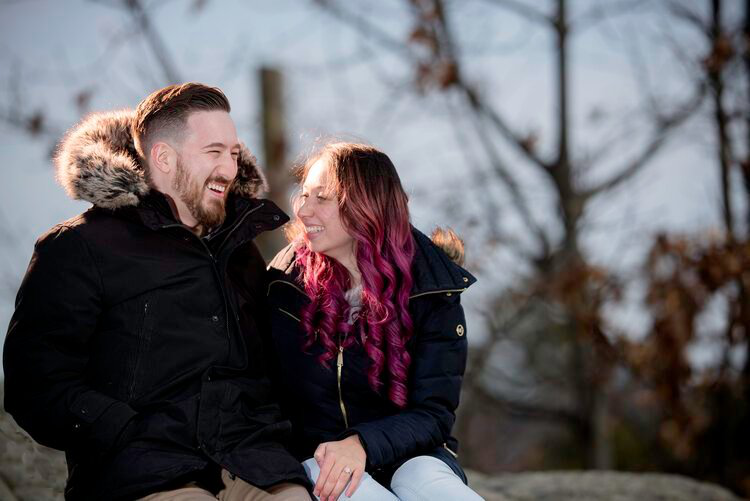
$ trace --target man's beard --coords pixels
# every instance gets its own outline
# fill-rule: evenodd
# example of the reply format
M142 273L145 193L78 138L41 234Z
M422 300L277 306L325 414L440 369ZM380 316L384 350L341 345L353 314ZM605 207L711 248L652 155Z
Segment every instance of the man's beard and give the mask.
M196 220L201 225L207 230L221 225L224 221L226 214L224 200L212 199L205 202L203 200L205 186L199 185L184 166L184 165L179 157L176 166L176 172L172 187L176 192L181 201L186 205L191 214ZM215 181L220 182L225 185L228 191L230 187L229 181L223 178L210 178L205 182Z

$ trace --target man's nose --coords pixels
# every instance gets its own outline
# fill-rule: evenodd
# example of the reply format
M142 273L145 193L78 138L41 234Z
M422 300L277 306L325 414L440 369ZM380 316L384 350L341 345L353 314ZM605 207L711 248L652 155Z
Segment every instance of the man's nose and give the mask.
M237 159L230 153L226 154L228 155L223 155L217 169L217 174L221 175L231 181L236 177L238 170Z

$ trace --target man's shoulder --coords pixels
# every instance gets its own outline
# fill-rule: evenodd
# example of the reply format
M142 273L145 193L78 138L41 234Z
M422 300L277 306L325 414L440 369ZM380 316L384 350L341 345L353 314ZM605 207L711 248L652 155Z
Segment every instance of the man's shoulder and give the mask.
M112 211L103 210L95 207L92 207L84 212L56 224L38 237L36 244L37 246L44 245L48 245L54 242L67 242L73 240L90 240L92 237L100 234L103 227L111 227L112 224L117 224L118 218L113 215Z

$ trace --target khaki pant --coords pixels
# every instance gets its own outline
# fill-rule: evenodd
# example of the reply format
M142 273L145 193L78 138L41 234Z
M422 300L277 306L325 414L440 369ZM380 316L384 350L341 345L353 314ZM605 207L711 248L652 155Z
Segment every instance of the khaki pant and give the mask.
M306 489L298 484L284 483L276 485L265 490L254 486L238 478L234 478L226 470L222 470L221 476L225 487L215 496L210 492L199 487L188 485L182 488L170 491L156 493L143 498L139 501L207 501L211 500L232 501L310 501L310 497Z

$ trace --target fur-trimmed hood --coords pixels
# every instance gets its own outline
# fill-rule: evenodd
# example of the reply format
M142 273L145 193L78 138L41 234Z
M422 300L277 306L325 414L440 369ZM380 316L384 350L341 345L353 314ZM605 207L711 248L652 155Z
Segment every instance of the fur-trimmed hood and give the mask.
M122 110L110 112L95 113L88 116L70 130L60 143L55 156L55 162L57 179L71 198L90 202L98 207L113 209L136 205L150 191L143 167L138 158L131 133L131 124L134 118L134 110ZM255 198L267 190L266 179L257 164L256 159L243 143L238 160L238 172L231 193L247 198Z

